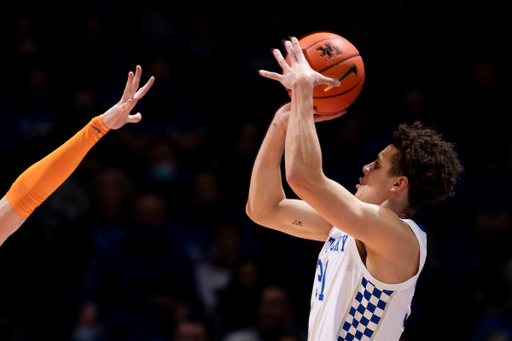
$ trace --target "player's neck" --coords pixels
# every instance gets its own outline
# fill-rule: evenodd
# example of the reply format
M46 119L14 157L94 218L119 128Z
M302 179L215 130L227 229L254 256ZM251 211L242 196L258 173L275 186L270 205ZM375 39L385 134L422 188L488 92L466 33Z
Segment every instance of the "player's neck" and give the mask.
M416 209L412 208L408 203L407 199L405 198L398 198L395 200L386 200L380 205L389 209L395 213L401 218L405 218L410 219L416 211Z

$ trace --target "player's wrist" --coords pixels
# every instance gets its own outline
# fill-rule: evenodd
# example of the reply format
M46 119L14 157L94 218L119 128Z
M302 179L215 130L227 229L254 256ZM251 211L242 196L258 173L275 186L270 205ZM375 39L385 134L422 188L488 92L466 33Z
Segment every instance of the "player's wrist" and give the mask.
M108 130L112 129L115 123L114 120L115 120L115 116L112 111L113 107L106 112L100 115L103 126Z
M310 75L306 75L308 76L298 77L292 84L292 92L293 94L297 94L297 97L306 96L312 96L313 88L314 88L315 78Z
M107 126L108 122L105 121L104 114L94 117L89 123L89 125L97 130L100 134L104 135L111 129Z

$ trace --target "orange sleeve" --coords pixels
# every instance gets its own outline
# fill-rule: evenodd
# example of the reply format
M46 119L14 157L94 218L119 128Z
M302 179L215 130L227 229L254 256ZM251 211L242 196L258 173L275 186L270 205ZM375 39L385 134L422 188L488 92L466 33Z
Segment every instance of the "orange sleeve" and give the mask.
M96 143L99 139L107 133L109 129L105 126L100 115L90 121L86 126L66 142L50 154L30 167L17 178L7 193L7 198L10 204L17 214L23 217L27 217L51 194L68 178L77 167L88 152Z

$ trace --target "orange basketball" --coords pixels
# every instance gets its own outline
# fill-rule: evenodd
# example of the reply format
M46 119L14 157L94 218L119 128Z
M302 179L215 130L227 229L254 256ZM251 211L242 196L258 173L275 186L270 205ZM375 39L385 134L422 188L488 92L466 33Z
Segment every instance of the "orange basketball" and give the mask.
M309 35L299 40L301 46L304 53L305 57L312 69L327 77L339 79L341 83L340 87L332 88L322 84L317 86L313 89L313 97L314 109L316 113L325 115L337 113L349 107L355 100L361 91L364 81L365 76L363 60L358 51L348 40L336 34L325 32L320 32ZM288 90L290 97L292 96L290 88ZM288 64L290 64L288 57L286 57Z

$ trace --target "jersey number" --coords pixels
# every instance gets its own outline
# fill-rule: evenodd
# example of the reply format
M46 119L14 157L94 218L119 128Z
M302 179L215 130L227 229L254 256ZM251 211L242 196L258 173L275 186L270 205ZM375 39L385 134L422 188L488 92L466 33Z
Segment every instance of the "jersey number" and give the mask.
M320 273L318 276L318 281L322 282L321 283L321 291L317 298L321 301L325 300L324 299L324 296L325 280L329 259L325 264L325 269L323 269L323 265L321 260L319 258L318 263L317 263L320 269Z

